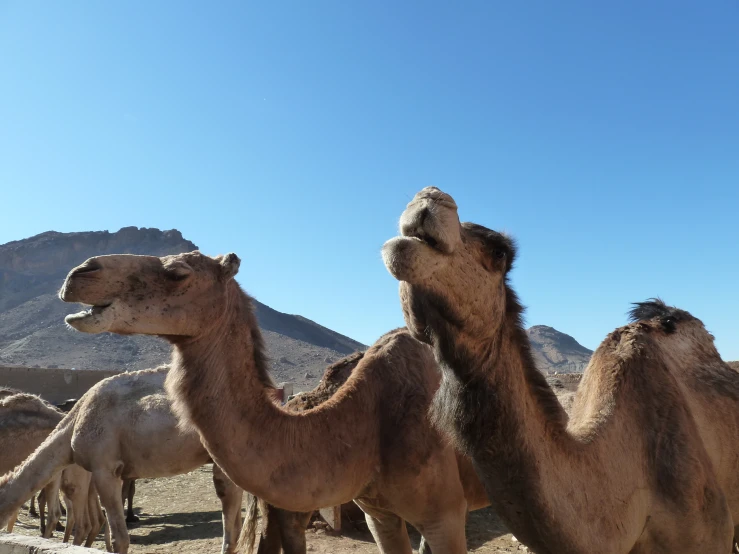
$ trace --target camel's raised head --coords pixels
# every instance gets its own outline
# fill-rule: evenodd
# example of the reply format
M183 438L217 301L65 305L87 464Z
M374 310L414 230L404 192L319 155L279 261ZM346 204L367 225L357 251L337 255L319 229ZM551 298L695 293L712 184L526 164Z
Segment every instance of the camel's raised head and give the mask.
M240 260L235 254L211 257L195 252L160 257L135 255L108 255L91 258L70 271L59 293L59 297L66 302L76 302L88 305L90 309L65 317L67 324L79 331L90 333L113 332L121 334L143 334L173 336L192 336L201 333L203 329L217 321L227 301L229 283L238 271Z
M506 304L506 276L512 265L516 250L513 241L505 235L471 223L460 223L457 213L457 205L451 196L434 187L427 187L418 193L408 205L400 220L400 236L386 242L382 251L384 263L391 274L400 281L401 302L406 322L415 337L432 343L434 334L449 325L471 333L489 328L490 315L498 313L502 318Z

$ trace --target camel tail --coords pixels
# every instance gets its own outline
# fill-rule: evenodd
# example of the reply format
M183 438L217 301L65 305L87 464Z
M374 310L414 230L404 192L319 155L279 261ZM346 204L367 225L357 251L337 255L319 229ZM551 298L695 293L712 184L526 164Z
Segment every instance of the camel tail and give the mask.
M244 521L237 548L239 554L255 554L256 537L259 526L259 518L261 513L262 519L266 521L269 508L266 502L247 492L247 506Z
M70 412L59 424L39 447L20 466L0 477L0 529L6 525L15 511L37 491L44 487L55 475L59 471L73 462L71 443L74 427L75 417Z

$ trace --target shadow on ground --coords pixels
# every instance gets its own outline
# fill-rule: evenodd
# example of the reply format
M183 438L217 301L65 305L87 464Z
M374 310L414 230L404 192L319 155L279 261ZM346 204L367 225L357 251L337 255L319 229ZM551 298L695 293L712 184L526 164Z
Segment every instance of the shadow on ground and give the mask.
M221 511L210 511L206 512L179 512L163 515L146 515L139 513L140 521L134 524L129 524L130 529L144 527L150 530L146 536L131 535L131 542L135 544L163 544L172 542L182 536L183 531L186 531L188 536L196 537L201 539L220 538L223 533Z

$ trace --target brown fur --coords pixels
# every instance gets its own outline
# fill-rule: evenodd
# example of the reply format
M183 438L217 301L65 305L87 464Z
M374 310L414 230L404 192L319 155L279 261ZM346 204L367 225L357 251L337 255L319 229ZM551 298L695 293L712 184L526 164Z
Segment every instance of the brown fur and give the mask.
M318 407L296 414L276 405L261 336L250 299L233 279L240 261L233 255L211 258L196 252L161 258L138 256L100 256L71 271L60 293L62 299L100 306L91 313L68 316L67 323L82 331L155 334L167 338L174 346L171 371L166 382L177 412L198 430L208 451L234 481L248 491L283 509L305 512L355 499L368 516L369 525L383 552L410 554L410 545L402 517L420 529L436 554L466 553L464 526L467 503L464 492L474 487L462 481L455 452L429 423L427 412L440 378L430 349L412 338L406 329L395 330L380 338L366 353L342 387Z
M503 235L473 224L460 224L452 198L431 186L417 195L401 218L401 237L388 241L382 251L387 268L399 280L402 311L414 336L431 344L442 367L443 382L435 402L436 420L472 458L494 505L517 537L538 553L657 553L730 552L733 529L732 517L739 522L739 404L736 399L739 376L721 361L709 335L695 317L659 317L618 328L597 348L580 384L569 422L542 375L535 369L521 318L521 308L507 278L516 251L512 241Z

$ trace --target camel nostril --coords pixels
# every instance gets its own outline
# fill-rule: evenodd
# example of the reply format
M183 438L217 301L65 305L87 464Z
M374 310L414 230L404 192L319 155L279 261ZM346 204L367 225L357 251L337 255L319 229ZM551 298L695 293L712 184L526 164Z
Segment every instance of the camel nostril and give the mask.
M102 265L98 262L94 260L90 260L82 265L76 268L71 272L70 276L77 276L83 274L87 274L92 273L98 271L102 269Z

